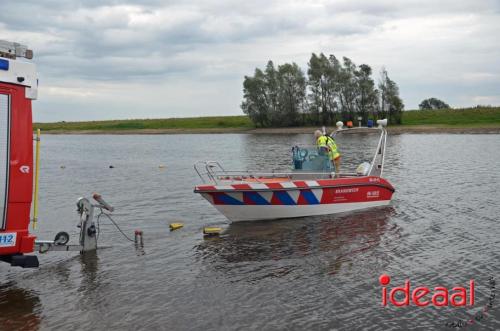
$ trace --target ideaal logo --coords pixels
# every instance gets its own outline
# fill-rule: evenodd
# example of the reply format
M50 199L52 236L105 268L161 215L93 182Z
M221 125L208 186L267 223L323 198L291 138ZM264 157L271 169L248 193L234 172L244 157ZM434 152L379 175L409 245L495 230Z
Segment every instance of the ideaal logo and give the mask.
M389 302L396 307L409 306L411 303L419 307L424 307L429 305L433 305L437 307L448 306L450 305L455 307L474 306L475 300L475 284L474 280L470 280L468 286L456 286L449 290L448 288L440 286L434 287L433 290L425 286L420 286L413 289L412 290L410 280L406 280L404 286L394 287L388 291L388 286L391 280L390 276L384 274L379 277L379 281L382 286L382 305L387 306ZM489 310L493 307L493 303L495 296L495 288L496 284L494 278L490 277L489 282L490 294L487 305L481 311L476 313L473 317L467 320L460 320L448 322L444 325L451 328L459 328L471 325L476 321L481 321L486 317ZM396 296L400 296L400 292L404 297L397 299Z
M493 308L493 303L496 295L495 290L496 292L496 283L494 278L490 276L488 283L490 291L490 294L488 298L487 303L480 311L475 313L471 318L465 320L459 319L454 321L448 322L444 325L451 328L460 328L468 326L485 319L488 315L489 310Z
M470 280L468 288L466 287L454 287L450 290L447 288L441 286L435 287L432 291L429 287L423 286L416 287L412 291L410 280L406 280L404 286L392 288L388 294L387 286L390 282L390 276L384 274L380 276L379 281L382 286L382 305L386 306L389 302L398 307L405 306L409 306L410 302L419 307L424 307L431 304L437 307L450 305L458 307L459 306L474 305L475 292L474 287L474 280ZM399 293L403 294L404 298L401 300L397 300L395 296Z

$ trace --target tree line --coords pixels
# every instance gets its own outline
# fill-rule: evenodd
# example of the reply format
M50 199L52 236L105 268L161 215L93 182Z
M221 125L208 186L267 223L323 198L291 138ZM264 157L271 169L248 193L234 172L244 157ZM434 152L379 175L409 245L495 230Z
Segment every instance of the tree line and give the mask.
M269 127L308 125L331 125L340 120L357 122L357 118L361 117L364 124L369 119L387 118L391 124L400 124L404 105L399 95L399 89L396 83L390 79L386 70L382 68L377 86L372 76L372 68L366 64L357 65L347 57L343 57L342 62L333 55L326 57L322 52L318 55L313 53L308 63L307 77L299 66L295 63L286 63L275 67L273 62L269 61L264 69L256 68L253 76L245 76L243 84L244 97L241 106L244 113L248 115L256 126Z

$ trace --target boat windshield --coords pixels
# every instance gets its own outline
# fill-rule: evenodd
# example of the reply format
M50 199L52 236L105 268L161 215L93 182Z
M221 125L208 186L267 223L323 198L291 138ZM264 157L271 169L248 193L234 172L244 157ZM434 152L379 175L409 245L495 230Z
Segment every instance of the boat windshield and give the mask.
M292 151L293 171L318 171L331 172L335 171L335 170L326 150L315 147L305 147L293 146Z

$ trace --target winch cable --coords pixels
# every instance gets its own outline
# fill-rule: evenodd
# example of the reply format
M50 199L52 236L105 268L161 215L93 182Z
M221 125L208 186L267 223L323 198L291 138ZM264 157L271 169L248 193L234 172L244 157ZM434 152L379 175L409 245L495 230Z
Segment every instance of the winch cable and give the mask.
M118 230L126 239L132 242L135 242L135 240L127 236L118 225L112 218L111 216L103 211L103 209L100 209L100 213L97 217L98 231L98 233L100 233L100 229L99 222L101 216L103 215L107 217Z

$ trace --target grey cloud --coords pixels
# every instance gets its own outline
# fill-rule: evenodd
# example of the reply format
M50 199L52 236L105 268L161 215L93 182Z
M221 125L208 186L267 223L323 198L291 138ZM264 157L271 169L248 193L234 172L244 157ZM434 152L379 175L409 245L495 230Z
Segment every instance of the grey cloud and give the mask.
M248 1L214 0L195 1L121 0L3 0L0 12L0 40L3 31L20 38L15 40L33 46L42 79L62 85L67 81L136 83L172 84L180 76L197 82L204 80L227 87L226 80L237 81L245 74L250 74L256 66L262 66L270 58L276 61L295 61L304 65L310 52L340 53L360 63L365 62L374 66L389 65L400 75L417 79L420 72L413 68L413 62L425 68L436 66L441 56L453 63L468 63L468 70L499 72L498 62L499 48L492 40L498 28L500 2L496 0L473 1L447 0L408 0L396 2L392 0L281 1L265 0ZM430 19L438 17L443 20L479 16L483 19L470 29L467 40L457 41L452 38L455 31L451 29L441 42L427 42L421 38L430 36L411 35L411 29L403 32L401 24L412 22L416 31ZM409 108L420 94L405 91L405 83L411 90L416 84L401 78L401 92L410 96ZM446 70L462 70L462 68L444 68L434 70L446 75ZM390 39L402 33L410 34L409 38ZM431 50L424 50L422 45L436 47ZM451 95L451 89L442 88L443 92ZM395 44L378 38L383 35ZM493 88L498 88L498 83L491 83ZM232 101L241 96L233 94ZM238 92L242 88L238 86L233 89ZM239 111L237 101L234 110ZM370 62L370 57L378 62Z
M261 1L249 3L242 2L236 5L230 1L181 2L183 4L155 1L94 1L82 3L78 1L57 1L51 0L47 2L29 1L21 2L8 1L0 13L0 20L8 30L36 31L53 36L57 39L37 50L41 63L47 66L49 71L60 73L64 71L85 78L107 79L111 74L118 74L117 78L126 79L128 74L133 78L136 72L125 65L120 71L115 68L126 61L116 61L115 65L109 65L115 59L146 57L156 54L170 58L187 51L194 51L200 44L243 43L259 38L282 34L284 39L287 35L324 33L344 35L368 32L372 28L367 24L370 20L366 19L362 25L359 21L342 21L338 24L330 24L324 29L321 24L314 24L315 18L321 9L310 9L306 6L295 9L278 2ZM192 16L179 21L177 17L168 17L171 10L175 16L178 10L181 15L190 12ZM132 17L142 15L145 19L144 25L135 26ZM160 74L170 72L170 66L164 66L154 72ZM61 66L60 55L66 55L69 59L62 62L67 65ZM148 16L159 21L148 24ZM182 70L188 66L179 66L174 71ZM92 58L92 65L84 65ZM161 15L165 15L165 20L161 20ZM148 75L147 68L143 74ZM305 13L301 8L307 9Z

